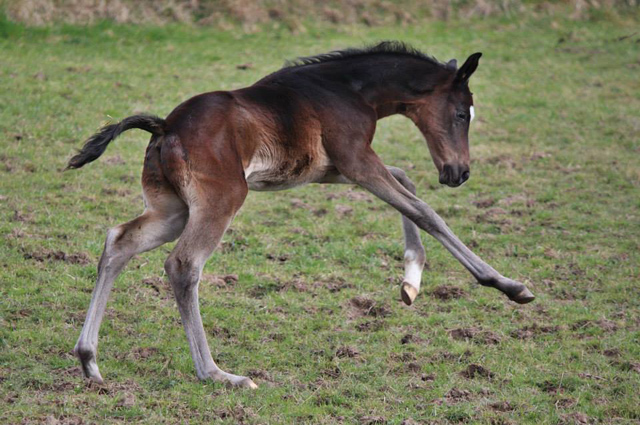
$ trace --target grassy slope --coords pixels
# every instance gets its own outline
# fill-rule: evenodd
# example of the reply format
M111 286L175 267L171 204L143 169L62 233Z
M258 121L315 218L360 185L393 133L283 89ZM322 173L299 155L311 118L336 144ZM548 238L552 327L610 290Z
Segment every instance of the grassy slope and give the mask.
M0 423L136 421L150 423L341 423L403 422L545 423L572 422L636 423L640 416L639 276L640 94L638 37L613 41L633 31L633 22L575 22L549 19L523 22L499 20L402 28L348 28L338 32L314 27L297 37L277 30L247 36L181 27L139 28L104 25L93 28L63 27L35 32L4 25L0 42L0 235ZM176 307L165 283L148 279L160 276L169 245L134 259L116 283L101 332L99 362L108 384L101 388L86 385L71 351L85 316L106 229L136 216L143 209L138 182L147 136L133 131L118 140L101 160L78 172L60 173L69 156L103 121L144 111L165 115L182 100L205 90L239 88L278 68L284 59L387 38L404 39L444 60L483 50L482 64L473 79L477 116L472 128L472 179L460 189L441 188L423 140L409 122L396 116L380 123L374 146L387 162L407 169L423 198L442 214L456 233L505 275L527 282L539 299L527 306L515 306L495 291L478 286L439 244L425 235L429 266L423 276L423 291L411 309L398 302L402 249L399 216L380 202L359 200L348 187L309 187L278 193L252 193L204 273L240 276L237 283L224 286L214 279L200 287L202 310L214 357L225 370L252 375L261 387L255 393L197 382ZM361 316L348 301L359 294L375 301L386 317ZM440 300L432 291L448 284L463 290L460 299ZM480 364L495 374L492 379L459 375L470 364ZM90 263L56 260L51 251L89 254ZM470 340L454 339L449 330L472 327L478 334ZM357 357L335 355L342 346L358 350ZM406 334L414 335L413 343L401 344ZM249 62L252 68L242 71L235 66Z

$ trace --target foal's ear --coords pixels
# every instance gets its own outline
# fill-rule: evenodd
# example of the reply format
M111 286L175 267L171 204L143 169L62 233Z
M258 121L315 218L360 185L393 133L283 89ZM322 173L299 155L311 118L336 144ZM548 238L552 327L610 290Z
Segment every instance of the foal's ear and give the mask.
M477 69L479 60L483 53L478 52L471 55L460 68L457 72L455 77L454 82L460 84L466 84L471 76L475 71Z
M451 59L451 60L447 62L446 67L449 69L453 70L457 70L457 60L455 59Z

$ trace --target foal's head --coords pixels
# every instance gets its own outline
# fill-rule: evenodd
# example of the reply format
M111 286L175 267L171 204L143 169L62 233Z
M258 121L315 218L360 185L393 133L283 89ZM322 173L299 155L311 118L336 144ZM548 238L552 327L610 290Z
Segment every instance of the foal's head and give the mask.
M472 94L469 89L468 82L470 77L477 68L481 53L475 53L469 57L458 70L454 59L446 65L450 72L446 79L441 83L436 85L423 96L408 105L405 114L414 121L425 137L433 160L440 174L439 179L440 183L453 187L459 186L469 179L470 173L469 141L468 136L469 126L474 114Z

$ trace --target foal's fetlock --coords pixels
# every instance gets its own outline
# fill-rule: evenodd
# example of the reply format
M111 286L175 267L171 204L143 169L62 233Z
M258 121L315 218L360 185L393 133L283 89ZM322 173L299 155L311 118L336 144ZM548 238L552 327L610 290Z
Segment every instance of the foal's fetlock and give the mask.
M96 350L90 347L76 345L73 351L74 355L80 360L84 375L92 381L101 384L105 383L99 371L96 360Z

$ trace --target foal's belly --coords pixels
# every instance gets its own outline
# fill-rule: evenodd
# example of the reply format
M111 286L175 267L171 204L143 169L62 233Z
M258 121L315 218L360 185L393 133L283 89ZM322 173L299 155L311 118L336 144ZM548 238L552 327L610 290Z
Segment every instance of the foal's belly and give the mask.
M333 167L324 149L320 148L316 152L300 154L293 157L273 154L265 155L258 153L244 170L247 183L250 190L261 191L274 191L287 189L321 180Z

